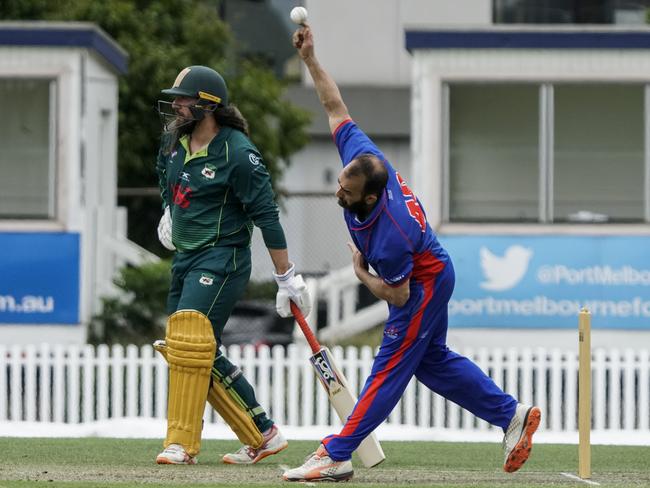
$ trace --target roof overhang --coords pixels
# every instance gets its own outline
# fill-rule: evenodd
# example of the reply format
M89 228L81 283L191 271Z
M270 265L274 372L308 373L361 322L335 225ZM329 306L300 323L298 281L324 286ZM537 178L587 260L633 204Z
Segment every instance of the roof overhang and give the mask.
M111 66L120 74L126 73L128 68L128 54L117 42L95 24L84 22L0 22L0 46L32 46L55 47L75 47L91 49L98 53Z
M445 29L405 29L406 48L410 51L421 49L601 49L650 49L650 28L629 28L593 26L580 27L542 26L531 27L519 25L515 26L503 26Z

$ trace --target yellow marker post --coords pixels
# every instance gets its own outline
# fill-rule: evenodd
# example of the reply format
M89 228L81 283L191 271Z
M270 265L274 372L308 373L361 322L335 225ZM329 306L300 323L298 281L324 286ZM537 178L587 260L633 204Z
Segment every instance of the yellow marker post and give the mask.
M579 446L578 459L578 474L581 479L591 479L591 450L590 441L591 419L591 314L586 308L582 308L579 314L579 372L578 413Z

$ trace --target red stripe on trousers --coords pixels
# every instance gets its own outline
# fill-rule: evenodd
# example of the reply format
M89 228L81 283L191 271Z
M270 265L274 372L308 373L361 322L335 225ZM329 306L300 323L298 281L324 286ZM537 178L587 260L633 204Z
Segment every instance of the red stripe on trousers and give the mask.
M385 368L376 374L375 378L366 391L363 397L359 399L353 414L348 420L339 435L344 436L350 435L354 432L365 415L383 383L390 371L401 359L405 352L413 343L418 335L423 314L426 307L432 298L435 280L428 280L424 286L425 294L423 302L421 306L413 317L407 329L405 339L398 349L389 360Z

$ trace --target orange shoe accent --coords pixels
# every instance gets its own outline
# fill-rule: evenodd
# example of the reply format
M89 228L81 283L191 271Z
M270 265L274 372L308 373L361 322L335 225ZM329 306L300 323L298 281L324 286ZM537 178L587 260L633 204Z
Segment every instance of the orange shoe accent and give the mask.
M533 447L532 437L538 428L541 420L541 410L537 407L532 407L528 413L523 431L519 441L510 454L504 466L504 471L511 473L517 471L527 460Z

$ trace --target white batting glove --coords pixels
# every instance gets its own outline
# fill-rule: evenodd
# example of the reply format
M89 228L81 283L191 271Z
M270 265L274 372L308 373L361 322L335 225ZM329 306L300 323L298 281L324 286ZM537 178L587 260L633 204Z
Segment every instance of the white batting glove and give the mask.
M170 207L166 206L157 228L158 236L159 240L163 246L167 249L171 251L175 251L176 249L172 241L172 221Z
M306 284L301 275L295 275L295 267L292 263L289 270L281 275L274 273L273 274L279 288L276 297L276 311L282 317L290 317L293 315L290 307L290 301L293 301L299 308L304 316L308 316L311 309L311 299Z

